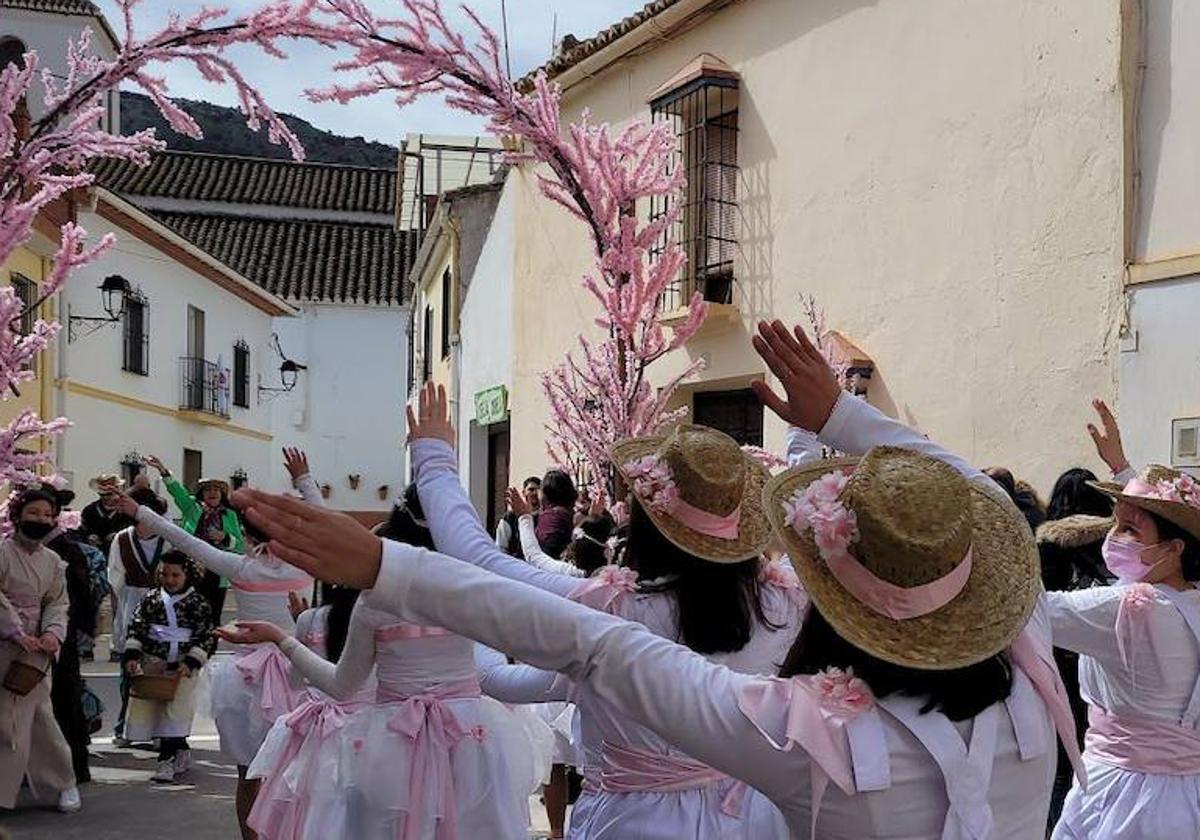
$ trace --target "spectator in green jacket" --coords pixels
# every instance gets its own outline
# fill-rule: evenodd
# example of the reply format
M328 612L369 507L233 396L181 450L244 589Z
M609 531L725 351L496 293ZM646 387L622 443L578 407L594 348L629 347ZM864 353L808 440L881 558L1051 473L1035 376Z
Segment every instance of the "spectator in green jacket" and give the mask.
M244 536L238 512L229 504L229 483L221 479L201 478L192 494L173 477L161 460L154 456L146 456L146 463L159 472L165 487L181 512L181 527L186 531L225 551L240 553L244 551ZM215 620L219 625L229 581L206 568L198 591L207 598L212 608Z

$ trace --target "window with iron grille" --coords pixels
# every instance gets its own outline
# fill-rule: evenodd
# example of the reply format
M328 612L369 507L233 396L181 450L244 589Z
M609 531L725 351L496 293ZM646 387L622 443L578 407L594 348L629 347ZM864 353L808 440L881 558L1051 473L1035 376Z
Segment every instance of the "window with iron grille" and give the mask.
M233 405L243 408L249 408L250 349L248 343L240 339L234 344L233 357Z
M148 301L139 291L126 294L123 318L123 357L122 370L147 377L149 371Z
M442 278L442 292L441 296L442 306L441 353L443 359L449 358L451 343L452 301L452 288L450 268L444 271Z
M432 377L432 357L433 347L432 340L434 315L432 307L425 306L422 342L422 382L427 382Z
M17 297L22 304L23 312L19 324L20 335L27 336L32 332L38 314L33 309L33 304L37 302L38 296L38 287L35 282L21 274L15 272L11 274L11 284Z
M699 291L708 302L731 303L739 221L737 198L738 164L738 78L731 72L702 73L650 101L653 121L670 123L676 136L675 165L683 168L688 179L680 219L664 234L678 242L688 260L675 282L666 291L661 305L667 312L685 306L694 292ZM655 198L651 208L653 217L666 211L666 198Z

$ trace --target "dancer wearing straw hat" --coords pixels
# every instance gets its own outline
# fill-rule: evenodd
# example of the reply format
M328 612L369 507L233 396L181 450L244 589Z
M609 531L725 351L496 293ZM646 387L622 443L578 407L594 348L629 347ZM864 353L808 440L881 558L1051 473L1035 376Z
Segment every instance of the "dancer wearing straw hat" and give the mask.
M797 426L818 430L827 446L863 457L786 473L768 483L763 503L813 598L810 612L777 679L738 674L637 626L424 551L375 540L350 519L253 490L237 496L250 518L269 532L280 556L317 574L369 589L367 603L450 627L538 667L561 670L618 713L637 719L699 761L750 783L778 805L795 837L973 840L1039 837L1044 829L1055 759L1055 724L1069 749L1074 743L1073 723L1053 662L1045 617L1038 608L1037 556L1028 527L1009 499L978 471L864 403L841 393L827 364L807 339L777 324L762 326L758 350L784 385L786 398L758 387L767 404Z
M1089 778L1089 789L1072 788L1052 836L1057 840L1146 839L1200 836L1200 590L1200 482L1173 469L1154 465L1132 476L1120 446L1119 430L1106 406L1096 402L1105 432L1092 428L1092 436L1116 476L1128 477L1124 483L1106 482L1092 485L1116 501L1115 522L1101 549L1107 568L1119 581L1113 586L1043 595L1052 625L1056 645L1079 653L1080 694L1088 704L1089 727L1084 754Z

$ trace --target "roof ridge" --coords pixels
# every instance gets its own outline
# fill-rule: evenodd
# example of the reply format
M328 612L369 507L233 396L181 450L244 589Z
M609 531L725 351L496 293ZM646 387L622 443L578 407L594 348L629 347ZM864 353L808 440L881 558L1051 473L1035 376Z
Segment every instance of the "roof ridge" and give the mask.
M181 209L139 208L156 215L183 216L228 219L232 219L242 222L255 222L309 224L343 227L379 228L396 231L394 222L376 222L346 219L325 219L291 216L273 216L248 214L244 212L223 212L207 209L199 210Z
M257 163L277 164L277 165L364 171L378 173L395 173L398 167L384 167L309 160L298 161L287 158L273 158L254 155L246 155L179 149L164 149L153 153L157 155L176 157L198 157ZM398 157L400 149L395 146Z

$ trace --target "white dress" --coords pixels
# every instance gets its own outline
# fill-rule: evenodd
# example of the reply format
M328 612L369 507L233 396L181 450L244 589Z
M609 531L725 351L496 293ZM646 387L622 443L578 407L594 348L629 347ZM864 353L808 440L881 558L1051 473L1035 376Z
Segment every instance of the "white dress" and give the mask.
M292 673L288 661L274 645L240 647L233 656L216 656L208 667L211 695L211 715L216 723L222 751L241 767L249 766L276 718L296 708L303 699L303 684ZM288 605L288 592L310 593L313 581L307 574L272 557L261 546L244 555L223 551L192 535L142 506L136 518L208 569L228 579L235 592L238 621L269 621L290 634L296 627ZM295 482L307 501L316 504L321 495L312 476L305 476Z
M351 837L357 840L468 840L472 838L525 839L527 835L527 797L533 787L533 761L525 733L502 704L481 695L472 641L437 628L396 621L396 616L368 608L360 601L353 613L345 650L335 666L290 637L280 647L311 684L335 699L355 698L374 667L379 685L372 702L350 707L324 703L308 704L277 720L250 769L250 777L271 779L260 793L250 825L265 839Z
M574 693L586 765L579 767L584 777L584 791L572 812L569 837L573 840L675 840L686 837L761 840L786 837L786 830L775 808L726 775L711 771L582 685ZM631 570L608 567L589 579L551 572L499 552L481 524L456 475L457 461L450 447L441 441L419 440L412 445L413 464L423 507L438 549L496 573L642 624L663 638L676 639L679 631L674 599L667 593L638 593ZM763 613L771 625L757 624L747 645L736 653L712 655L710 659L747 674L773 674L779 669L798 628L806 602L794 574L778 567L765 577L761 592Z
M1056 840L1150 840L1200 837L1200 590L1176 591L1164 585L1133 584L1044 594L1057 645L1078 652L1081 695L1089 704L1094 724L1105 713L1119 722L1125 736L1113 743L1094 730L1089 732L1084 754L1090 786L1085 794L1077 784L1070 792L1052 838Z
M794 837L808 837L814 822L814 781L828 779L814 832L822 840L1032 840L1043 837L1056 758L1050 708L1068 720L1060 736L1073 743L1074 733L1054 666L1045 611L1040 607L1016 642L1033 656L1015 677L1012 696L970 720L955 723L936 712L914 716L903 698L846 707L835 689L846 679L830 673L786 679L751 676L714 663L640 626L421 549L386 541L376 588L364 596L368 604L416 620L452 628L540 668L561 671L617 713L642 724L689 755L758 789L778 807ZM903 445L942 458L999 501L1002 491L978 471L860 401L843 395L821 435L823 442L841 451L860 454L877 444Z

